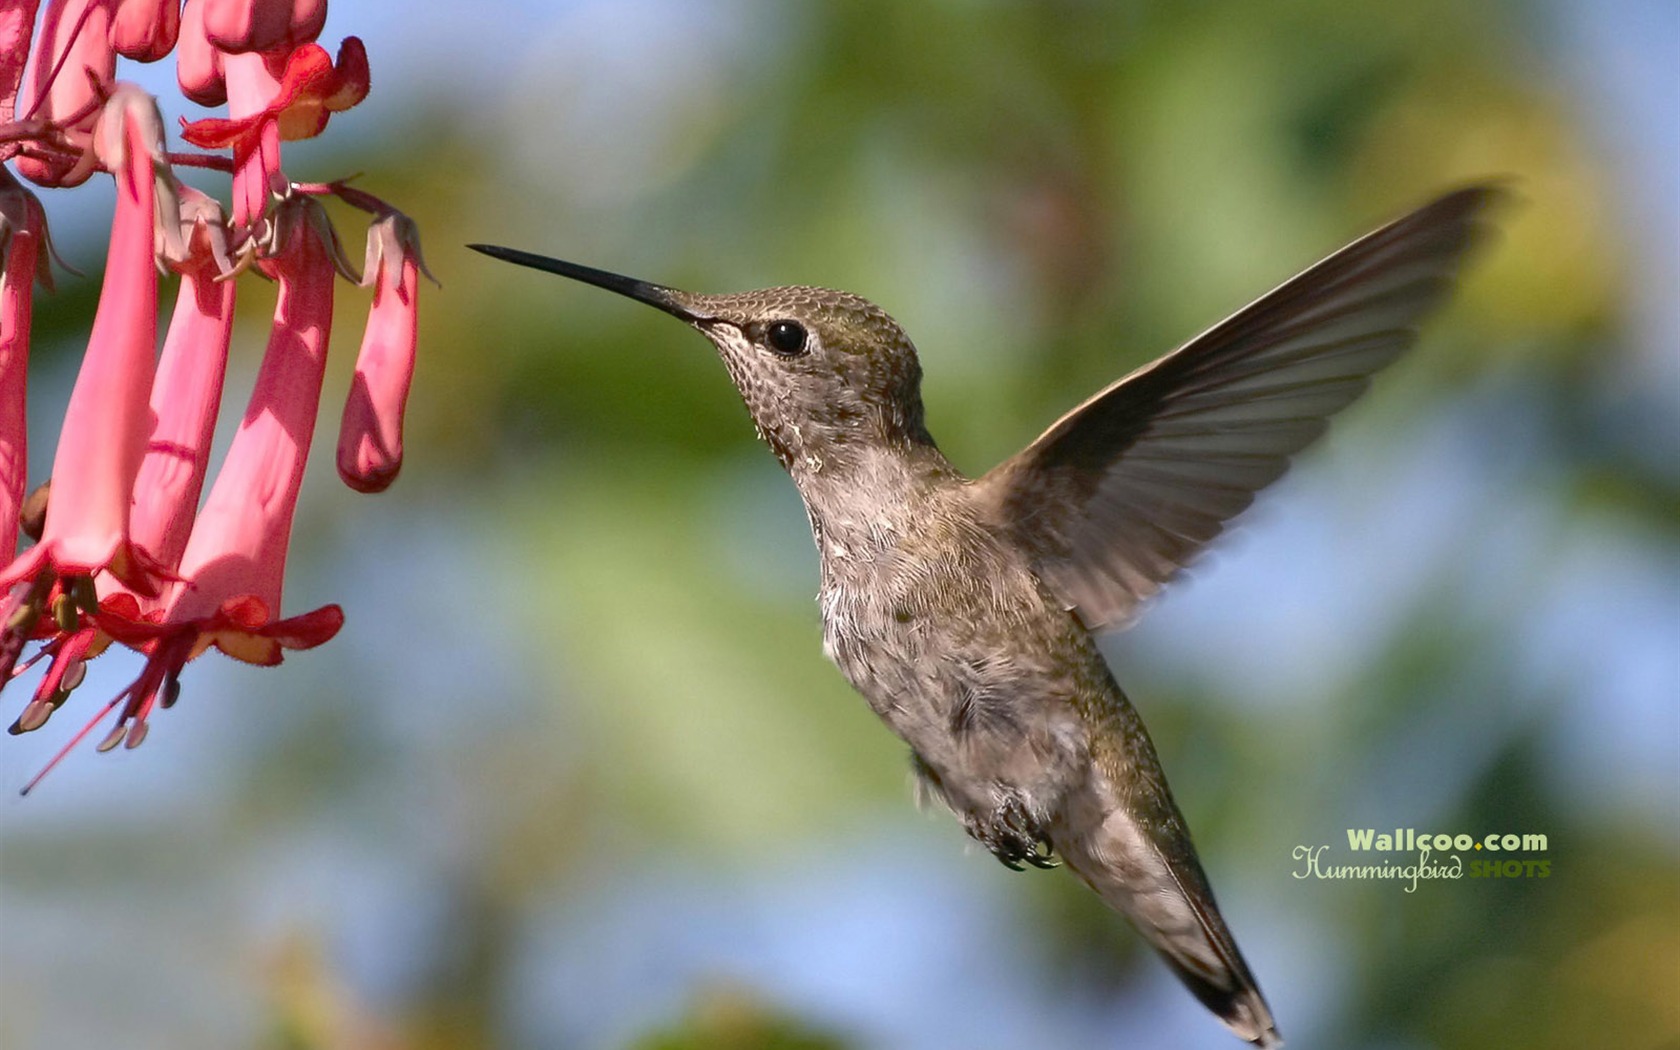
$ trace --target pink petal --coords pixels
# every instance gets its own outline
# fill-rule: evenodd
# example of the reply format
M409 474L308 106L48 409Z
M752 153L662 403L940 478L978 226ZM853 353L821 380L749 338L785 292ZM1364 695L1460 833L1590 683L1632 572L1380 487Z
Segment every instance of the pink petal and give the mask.
M344 625L344 613L338 604L330 604L307 613L270 623L262 628L263 633L282 648L290 650L306 650L324 644L332 639Z
M229 57L228 66L253 67L260 61L269 78L259 81L261 90L253 90L239 100L231 99L232 119L207 118L192 122L182 121L182 137L191 144L208 149L229 148L244 152L254 148L253 138L269 119L277 123L281 138L288 141L314 137L325 128L329 114L347 109L364 100L370 88L370 74L365 49L358 37L349 37L342 43L337 64L320 45L307 44L290 53L278 81L272 81L272 62L261 56Z
M249 142L260 129L263 123L270 119L265 111L239 119L209 117L190 122L181 117L181 138L191 145L204 149L237 148Z
M125 646L152 652L173 647L182 657L178 668L213 646L244 662L267 666L281 664L284 650L307 650L329 642L344 625L343 608L333 603L287 619L274 620L269 605L252 595L233 596L200 618L179 622L164 622L154 613L143 613L132 595L122 594L103 600L96 621L101 630Z
M273 666L282 663L284 649L299 650L313 648L330 640L342 626L344 618L341 607L333 603L302 615L278 621L272 620L269 608L254 598L247 596L228 601L213 615L196 625L200 635L197 650L213 645L226 655L244 662L262 666Z

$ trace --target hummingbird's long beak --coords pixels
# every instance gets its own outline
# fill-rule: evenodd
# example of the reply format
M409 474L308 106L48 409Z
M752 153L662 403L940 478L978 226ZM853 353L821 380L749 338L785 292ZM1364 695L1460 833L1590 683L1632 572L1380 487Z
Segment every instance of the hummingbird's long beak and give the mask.
M702 323L713 319L709 316L693 309L695 297L671 288L578 264L505 247L482 244L468 244L469 248L497 259L563 276L609 290L657 308L690 323Z

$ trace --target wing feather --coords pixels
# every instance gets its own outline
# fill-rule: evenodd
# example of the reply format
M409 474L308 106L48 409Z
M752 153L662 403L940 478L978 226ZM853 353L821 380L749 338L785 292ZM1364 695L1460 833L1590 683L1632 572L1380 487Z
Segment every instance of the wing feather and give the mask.
M1399 357L1415 340L1417 324L1447 297L1467 253L1485 231L1484 214L1501 191L1484 184L1448 194L1336 252L1167 355L1118 381L1060 419L1029 447L975 482L975 496L994 522L1032 553L1041 576L1091 628L1122 624L1249 505L1258 491L1285 473L1290 458L1324 433L1328 419L1366 391L1372 375Z

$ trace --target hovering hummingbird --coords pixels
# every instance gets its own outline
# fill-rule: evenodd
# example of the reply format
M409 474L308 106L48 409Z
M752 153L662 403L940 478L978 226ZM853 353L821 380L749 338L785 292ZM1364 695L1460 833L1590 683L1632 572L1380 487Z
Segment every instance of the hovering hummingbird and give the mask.
M820 604L825 652L884 722L911 747L913 769L926 791L949 805L970 834L1007 866L1051 867L1058 856L1108 904L1126 916L1202 1002L1239 1036L1264 1048L1282 1045L1273 1017L1219 910L1145 727L1100 654L1092 632L1125 624L1327 427L1327 419L1363 393L1372 375L1413 344L1416 324L1446 298L1497 189L1474 186L1451 193L1357 240L1171 352L1100 391L991 472L970 480L948 462L925 429L918 358L906 332L878 306L847 292L799 286L721 295L694 294L543 256L491 245L470 246L493 257L597 285L661 309L695 328L715 345L757 428L801 493L821 562Z

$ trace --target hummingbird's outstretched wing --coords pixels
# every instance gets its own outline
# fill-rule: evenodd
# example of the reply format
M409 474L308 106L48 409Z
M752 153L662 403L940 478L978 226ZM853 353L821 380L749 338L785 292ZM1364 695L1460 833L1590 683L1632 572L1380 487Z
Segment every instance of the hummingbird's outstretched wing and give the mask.
M1119 380L1062 418L1031 445L977 481L974 493L998 525L1033 554L1041 576L1092 629L1126 623L1152 594L1195 557L1259 491L1286 471L1289 458L1325 432L1327 419L1365 391L1371 376L1413 344L1418 322L1444 300L1469 249L1485 229L1483 215L1500 190L1483 184L1448 194L1352 243L1167 355Z

